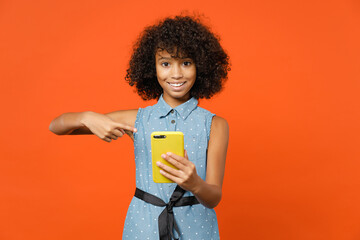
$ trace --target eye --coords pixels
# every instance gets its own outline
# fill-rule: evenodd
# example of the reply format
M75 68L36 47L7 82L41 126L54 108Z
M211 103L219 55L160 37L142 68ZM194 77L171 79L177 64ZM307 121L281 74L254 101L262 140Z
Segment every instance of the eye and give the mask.
M193 63L190 61L186 61L182 63L186 66L189 66Z
M168 62L164 62L160 64L164 67L170 66L169 65L169 63Z

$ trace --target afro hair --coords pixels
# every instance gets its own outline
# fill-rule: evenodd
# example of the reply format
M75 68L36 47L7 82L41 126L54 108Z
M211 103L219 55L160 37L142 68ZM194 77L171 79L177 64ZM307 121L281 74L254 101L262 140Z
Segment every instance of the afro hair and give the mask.
M163 90L157 80L155 61L155 55L158 50L165 50L170 53L173 57L185 56L190 58L194 61L196 68L196 81L190 91L190 96L197 99L204 98L209 99L216 93L221 91L224 83L227 79L227 75L230 68L229 57L219 43L220 38L210 31L208 27L201 23L198 18L187 16L176 16L173 18L168 17L156 24L145 28L136 41L133 47L133 51L125 79L131 87L135 85L137 92L143 100L158 99L163 92Z

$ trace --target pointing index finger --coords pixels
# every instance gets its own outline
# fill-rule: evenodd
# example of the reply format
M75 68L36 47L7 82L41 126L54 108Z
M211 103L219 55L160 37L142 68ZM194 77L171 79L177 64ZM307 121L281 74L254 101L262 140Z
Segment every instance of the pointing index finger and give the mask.
M137 129L133 127L123 124L119 123L118 126L122 129L128 130L132 132L137 132Z

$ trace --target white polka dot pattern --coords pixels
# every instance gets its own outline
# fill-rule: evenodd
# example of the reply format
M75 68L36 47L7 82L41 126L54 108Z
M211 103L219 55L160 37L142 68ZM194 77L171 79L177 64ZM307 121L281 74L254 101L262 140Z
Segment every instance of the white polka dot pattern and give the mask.
M166 103L161 95L157 104L143 108L139 108L135 124L138 131L134 134L134 148L136 168L136 186L142 190L161 198L163 201L168 202L170 197L176 186L176 183L154 183L152 177L151 149L150 136L152 131L182 131L184 135L185 148L188 152L189 160L195 164L198 173L201 178L205 180L206 174L206 155L212 118L215 114L198 106L198 102L194 97L173 109ZM219 239L218 225L215 211L200 204L191 206L175 207L173 209L176 223L178 224L181 235L179 239L198 239L215 240ZM125 221L123 233L123 239L159 239L158 226L158 217L163 208L145 202L135 197L133 197L129 207ZM186 192L183 196L192 196L192 192ZM175 123L170 122L175 119Z

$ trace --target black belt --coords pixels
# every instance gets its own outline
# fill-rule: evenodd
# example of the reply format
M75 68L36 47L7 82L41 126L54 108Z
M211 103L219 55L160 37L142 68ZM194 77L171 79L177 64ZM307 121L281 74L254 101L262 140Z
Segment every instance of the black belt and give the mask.
M148 203L152 204L156 206L162 206L160 207L167 206L160 214L158 218L158 222L159 234L160 240L169 240L176 239L173 233L173 227L180 237L180 232L174 218L173 211L173 207L185 206L199 204L198 200L193 196L186 197L182 197L186 191L178 185L177 186L170 198L170 202L166 203L161 199L153 195L136 188L135 194L134 196Z

